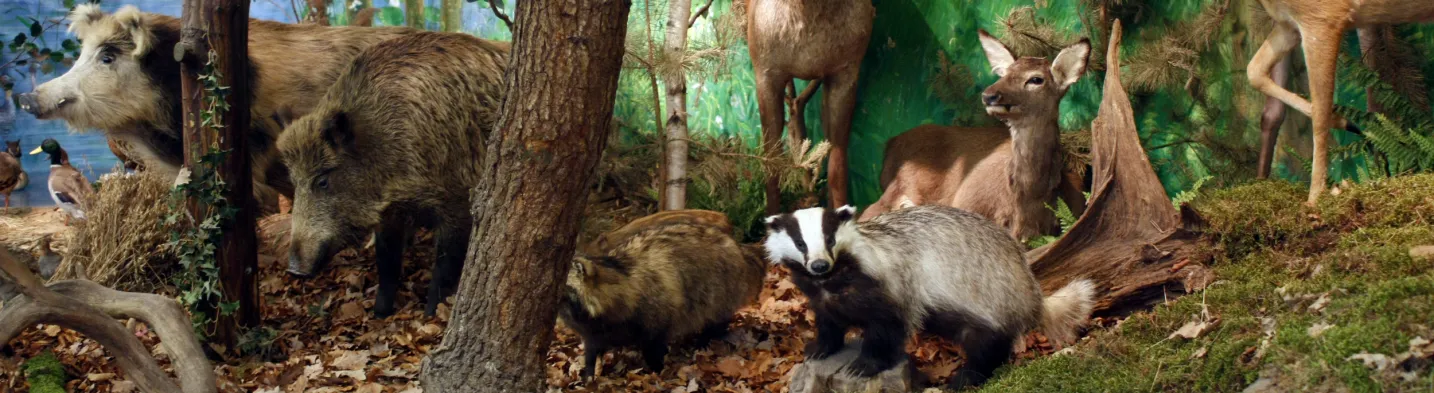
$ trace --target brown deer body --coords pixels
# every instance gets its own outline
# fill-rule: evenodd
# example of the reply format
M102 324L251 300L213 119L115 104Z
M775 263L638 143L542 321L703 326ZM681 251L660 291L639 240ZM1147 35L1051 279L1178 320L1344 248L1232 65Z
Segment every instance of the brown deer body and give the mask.
M1060 144L1059 101L1084 72L1091 45L1084 40L1063 50L1051 62L1041 58L1015 58L1007 48L994 38L982 32L980 38L993 70L1001 78L982 93L988 114L1004 121L1006 128L969 128L926 125L910 130L888 141L883 167L882 182L885 188L882 198L863 213L863 220L906 205L943 204L976 212L1004 227L1017 239L1023 241L1052 231L1056 226L1054 215L1046 205L1054 205L1058 187L1060 195L1075 212L1085 207L1078 175L1063 175L1064 161Z
M1330 127L1345 128L1344 120L1333 114L1334 83L1340 39L1348 29L1380 25L1434 21L1434 1L1428 0L1259 0L1274 23L1273 29L1248 66L1247 74L1252 86L1268 96L1279 100L1312 118L1314 144L1311 185L1307 203L1314 204L1326 188L1329 160ZM1307 100L1287 90L1270 78L1270 70L1299 44L1302 44L1308 70L1311 100Z
M784 123L784 88L795 78L823 82L824 93L821 123L827 139L832 143L828 164L828 184L832 207L847 204L847 156L852 113L854 107L859 70L870 37L875 9L869 0L749 0L747 12L747 34L749 51L753 63L765 154L769 158L779 157L781 148L781 139ZM766 182L767 214L775 214L781 211L780 204L779 176L771 174Z

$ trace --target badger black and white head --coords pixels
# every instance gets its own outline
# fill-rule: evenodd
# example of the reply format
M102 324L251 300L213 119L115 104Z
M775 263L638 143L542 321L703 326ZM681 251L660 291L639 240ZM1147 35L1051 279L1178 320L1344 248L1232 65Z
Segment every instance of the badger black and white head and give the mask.
M813 208L767 218L768 236L765 244L771 261L789 267L794 284L807 296L809 308L816 314L817 339L807 347L807 357L821 359L845 348L845 333L852 327L861 327L863 339L860 356L845 367L858 376L871 376L895 366L902 358L906 340L918 330L950 338L962 346L967 359L964 367L952 375L951 384L958 389L982 382L1008 360L1014 340L1036 327L1058 342L1069 342L1091 311L1094 288L1089 280L1076 280L1047 298L1026 263L1024 247L995 224L974 213L950 207L927 205L887 212L864 222L852 222L856 210L848 206L833 210Z
M855 217L856 211L854 207L848 205L835 209L817 207L799 210L793 213L769 216L765 220L768 231L768 235L764 245L767 251L769 260L775 264L783 264L792 269L799 269L813 276L823 276L832 272L835 260L836 233L841 225L851 222Z

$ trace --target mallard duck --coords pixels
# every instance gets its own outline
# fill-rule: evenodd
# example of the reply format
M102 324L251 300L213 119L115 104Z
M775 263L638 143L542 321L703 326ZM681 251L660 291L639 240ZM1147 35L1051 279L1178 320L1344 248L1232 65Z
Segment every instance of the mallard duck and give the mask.
M6 151L0 153L0 194L4 194L4 204L5 208L10 208L10 196L13 191L24 189L28 182L28 176L25 172L19 160L21 152L19 146L19 140L15 141L6 141Z
M63 259L63 257L51 248L52 237L48 235L41 238L39 245L40 256L36 262L38 272L42 278L47 280L54 275Z
M67 153L61 147L57 141L52 138L46 138L41 145L29 153L33 155L43 152L48 154L51 162L49 179L48 184L51 197L60 208L69 213L65 220L67 226L71 217L78 219L86 219L82 208L92 192L91 184L84 175L69 164Z

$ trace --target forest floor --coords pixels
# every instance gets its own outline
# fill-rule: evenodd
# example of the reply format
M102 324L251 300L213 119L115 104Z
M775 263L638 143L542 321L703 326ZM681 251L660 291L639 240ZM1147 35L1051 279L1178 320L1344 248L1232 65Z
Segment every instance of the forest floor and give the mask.
M1024 351L982 390L996 392L1076 391L1239 391L1256 384L1274 391L1431 391L1434 329L1434 261L1411 256L1411 248L1434 243L1434 175L1389 179L1344 190L1313 208L1302 207L1304 188L1272 181L1210 192L1194 203L1207 220L1217 279L1205 291L1173 300L1119 320L1097 320L1081 343L1058 353L1043 345ZM399 299L400 312L390 319L376 320L369 316L375 283L371 250L345 251L319 276L304 281L284 274L280 254L268 249L262 258L263 323L242 345L248 356L228 359L216 368L225 392L422 392L415 379L425 354L440 343L450 309L445 304L435 318L422 316L422 295L428 281L429 247L413 247L407 256L409 277ZM805 301L781 268L772 268L759 302L739 312L729 337L700 348L675 348L660 375L642 369L640 357L634 351L615 351L605 357L597 379L584 382L577 377L581 361L580 338L561 325L548 355L547 379L553 392L785 392L788 372L803 359L801 349L813 332ZM76 392L130 392L134 386L122 380L100 346L67 329L37 325L9 343L11 349L0 351L0 391L28 391L21 373L24 361L48 351L57 355L71 377L69 389ZM921 336L908 347L925 374L945 376L959 364L959 351L944 340ZM159 339L141 324L131 324L137 336L152 347ZM46 215L49 209L34 209L23 216Z

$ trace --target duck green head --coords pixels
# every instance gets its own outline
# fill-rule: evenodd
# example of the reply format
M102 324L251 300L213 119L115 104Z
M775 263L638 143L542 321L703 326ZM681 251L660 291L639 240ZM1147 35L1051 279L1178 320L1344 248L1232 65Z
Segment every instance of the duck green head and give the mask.
M52 138L45 138L40 146L30 152L31 155L36 155L43 152L49 155L53 164L57 165L66 160L66 155L64 151L56 140Z

